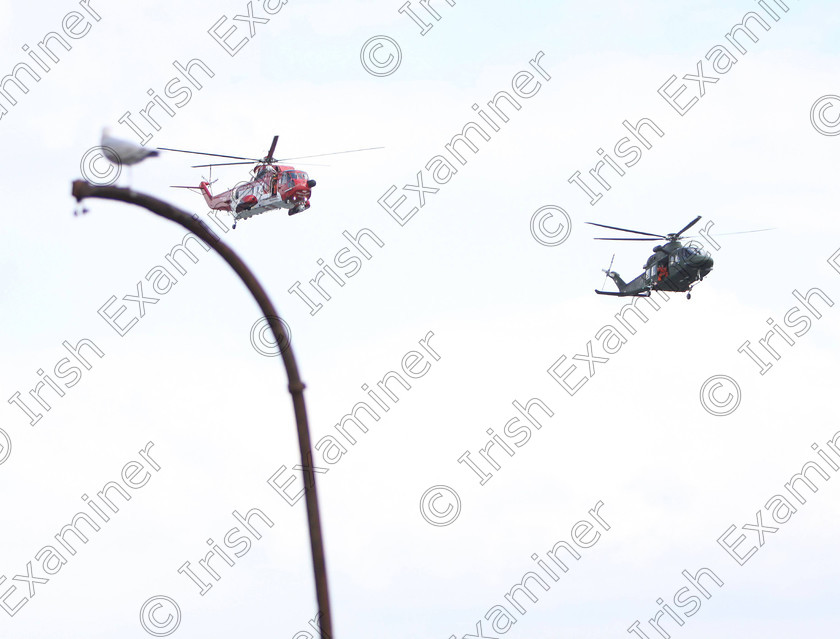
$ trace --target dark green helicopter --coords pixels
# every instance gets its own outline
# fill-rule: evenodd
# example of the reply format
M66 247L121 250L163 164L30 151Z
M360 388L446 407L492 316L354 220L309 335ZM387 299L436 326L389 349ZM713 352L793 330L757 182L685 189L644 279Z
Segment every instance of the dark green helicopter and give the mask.
M683 239L683 234L701 219L699 215L678 232L665 235L656 234L589 222L587 224L614 230L647 236L638 238L593 238L597 240L628 241L657 241L663 238L667 243L653 247L653 253L646 262L643 273L627 283L615 272L611 270L613 259L604 271L618 286L619 292L595 291L599 295L649 297L654 289L670 292L687 292L686 298L691 299L691 288L704 278L712 269L714 262L710 254L694 241L684 245L678 240ZM717 234L730 235L766 231L774 228L761 229Z
M685 292L690 300L692 287L706 276L712 269L714 262L710 254L700 246L690 242L685 246L679 241L685 232L692 227L701 219L699 215L678 232L662 235L589 222L586 223L603 228L647 236L639 238L593 238L597 240L632 241L656 241L664 238L667 243L653 247L653 253L647 260L642 274L627 283L615 272L611 270L612 264L603 272L617 284L618 292L609 292L595 289L596 294L616 296L631 296L648 297L654 289L672 292Z

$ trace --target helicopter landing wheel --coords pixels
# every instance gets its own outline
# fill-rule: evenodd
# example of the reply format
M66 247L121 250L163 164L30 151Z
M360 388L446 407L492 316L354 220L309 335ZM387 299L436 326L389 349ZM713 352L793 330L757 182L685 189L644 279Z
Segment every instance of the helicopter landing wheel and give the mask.
M687 294L687 299L690 300L691 298L691 294L689 291Z
M235 230L236 228L236 220L233 224L232 228Z

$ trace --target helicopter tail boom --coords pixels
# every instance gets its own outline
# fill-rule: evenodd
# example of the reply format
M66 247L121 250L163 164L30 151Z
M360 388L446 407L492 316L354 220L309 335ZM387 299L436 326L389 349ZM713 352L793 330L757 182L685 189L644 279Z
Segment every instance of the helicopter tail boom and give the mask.
M622 293L626 290L627 286L626 282L614 271L606 270L605 272L608 277L613 280L621 293Z
M645 297L649 297L651 292L649 288L644 286L641 277L634 280L628 285L616 272L609 270L605 270L606 275L614 281L619 290L614 292L595 290L597 294L623 297L628 296Z
M216 196L214 196L210 190L210 183L204 180L199 183L198 188L203 196L208 207L212 209L230 211L230 197L231 192L227 191Z
M616 272L610 272L608 275L611 277L619 288L620 291L624 289L628 286Z

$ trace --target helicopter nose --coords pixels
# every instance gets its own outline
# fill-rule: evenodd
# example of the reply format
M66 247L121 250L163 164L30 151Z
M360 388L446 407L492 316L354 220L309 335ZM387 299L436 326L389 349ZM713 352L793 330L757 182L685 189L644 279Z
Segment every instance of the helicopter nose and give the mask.
M695 255L691 260L692 265L699 269L712 269L714 262L713 258L711 256L708 252L704 251L700 253Z
M316 181L313 179L311 179L306 182L307 188L311 189L316 185Z
M713 260L708 251L695 247L688 247L684 256L687 262L696 267L701 268L711 268L713 264Z

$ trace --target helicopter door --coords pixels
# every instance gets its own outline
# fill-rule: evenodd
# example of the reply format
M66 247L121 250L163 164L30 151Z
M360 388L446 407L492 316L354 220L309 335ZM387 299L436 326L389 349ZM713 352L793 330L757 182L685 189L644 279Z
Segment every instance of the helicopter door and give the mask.
M281 176L281 181L280 185L281 195L285 195L286 192L292 187L293 183L291 179L291 171L284 171Z

